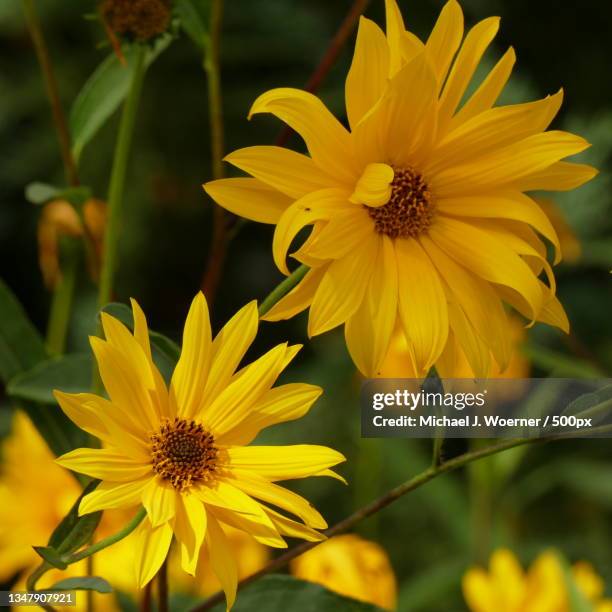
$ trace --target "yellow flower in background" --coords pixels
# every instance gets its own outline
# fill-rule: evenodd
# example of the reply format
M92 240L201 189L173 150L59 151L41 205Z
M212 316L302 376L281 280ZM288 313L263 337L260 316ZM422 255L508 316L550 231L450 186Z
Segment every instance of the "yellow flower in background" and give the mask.
M504 302L532 321L542 321L568 331L568 320L555 294L555 282L542 237L555 246L555 263L561 259L558 237L548 217L527 193L533 190L570 190L597 174L591 167L562 160L588 148L586 140L564 131L545 131L561 106L562 92L531 103L494 107L509 77L515 58L510 48L465 103L461 103L481 59L499 29L499 18L484 19L463 36L463 14L456 0L446 3L426 43L406 31L396 2L387 0L387 35L372 21L361 18L352 64L345 85L348 131L312 93L284 87L266 92L255 101L249 114L272 113L296 130L306 143L309 156L273 146L248 147L229 154L226 160L253 177L216 180L203 187L223 207L248 219L276 225L272 252L278 268L288 275L286 255L302 228L311 227L309 236L292 256L311 268L301 282L263 317L269 320L287 319L310 306L308 328L310 337L344 324L348 350L362 374L375 376L384 360L397 321L403 328L415 372L422 377L439 359L452 332L478 377L488 375L492 358L504 370L511 356L511 343ZM538 277L544 272L547 284Z
M513 379L528 378L530 371L530 362L520 349L526 338L526 329L520 320L513 316L509 316L508 321L510 328L511 354L506 368L502 371L492 354L489 378L509 378ZM392 338L387 355L378 373L379 378L417 378L408 348L408 344L402 329L398 328ZM443 378L471 379L477 376L474 371L461 347L457 342L453 335L449 335L447 344L436 365L439 375Z
M54 529L67 513L82 491L74 477L56 464L53 455L27 416L21 412L15 412L11 433L2 443L2 460L0 477L0 582L7 583L19 574L16 584L12 585L14 589L24 590L26 577L42 561L33 549L32 545L45 545ZM116 545L97 553L95 557L95 572L105 578L116 588L126 592L134 592L133 567L133 554L130 544L124 540ZM104 513L95 537L100 539L120 529L130 517L125 512L112 511ZM43 589L66 577L82 576L87 574L86 561L71 565L66 571L50 570L39 582L38 586ZM108 611L119 609L113 594L95 594L96 609ZM77 596L77 609L85 610L85 595L81 592Z
M471 568L463 577L463 593L470 612L557 612L571 612L569 592L565 572L558 555L551 551L544 552L534 561L528 571L524 571L513 553L505 549L499 549L491 555L488 572L481 568ZM609 612L612 608L612 600L603 598L604 584L589 563L580 562L572 567L571 576L580 592L593 606L594 612Z
M386 552L378 544L363 539L356 535L350 534L333 537L295 559L291 564L291 572L295 577L320 584L329 589L346 596L376 605L389 610L395 609L397 593L395 576Z
M222 526L223 530L226 536L237 566L237 579L241 580L253 574L264 567L270 558L269 549L258 542L246 532L227 526ZM212 571L208 555L204 547L202 548L194 577L189 576L183 572L179 572L180 562L180 555L177 548L173 547L171 554L172 563L170 564L172 584L175 584L178 591L195 595L208 596L220 590L222 585Z
M86 234L91 243L88 261L90 274L93 279L97 279L102 252L106 218L106 204L101 201L93 198L84 203L82 211L83 221L79 216L73 205L65 200L54 200L43 207L37 230L39 254L39 264L45 284L49 289L55 287L61 276L60 263L60 240L62 236L81 238Z
M56 460L61 466L103 480L97 489L83 498L78 512L85 514L101 509L145 506L147 516L137 530L135 549L138 586L143 586L153 578L166 557L174 534L180 543L182 569L194 575L202 546L206 546L211 566L226 594L228 608L236 599L237 565L221 525L228 525L251 534L256 540L271 547L287 547L283 535L315 541L324 538L316 529L327 527L324 518L304 499L274 482L311 476L337 476L330 468L345 460L341 454L327 447L311 445L277 446L247 446L266 426L302 417L321 393L320 387L298 383L271 387L301 347L280 344L252 363L235 371L256 335L259 320L255 301L242 308L212 340L207 303L201 292L194 298L185 324L181 354L168 389L152 359L146 319L136 301L132 301L135 326L133 335L116 319L103 312L102 323L106 340L92 336L91 345L110 401L96 395L55 392L62 409L78 426L103 440L106 449L77 449ZM261 503L267 502L298 517L300 522L287 517Z

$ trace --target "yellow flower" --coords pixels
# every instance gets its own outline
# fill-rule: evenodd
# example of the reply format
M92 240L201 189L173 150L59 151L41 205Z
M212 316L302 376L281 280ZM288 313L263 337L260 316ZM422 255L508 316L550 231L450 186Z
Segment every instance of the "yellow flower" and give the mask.
M11 586L19 591L25 589L25 578L42 561L31 546L46 544L53 530L69 510L82 491L74 477L55 464L53 455L24 412L17 412L14 417L11 434L2 444L2 469L0 476L0 581L5 584L20 573L17 583ZM110 581L116 588L128 592L133 591L133 582L130 570L133 563L133 554L128 542L124 540L114 547L103 550L95 556L95 572ZM38 588L45 588L66 577L82 576L87 574L86 561L71 565L66 571L51 570L39 581ZM123 511L104 512L96 537L101 538L117 531L129 518ZM119 610L113 595L96 595L96 610ZM85 608L85 595L80 593L77 597L77 610Z
M329 468L345 460L341 454L326 447L310 445L246 447L264 427L304 416L321 392L319 387L298 383L271 388L277 378L301 347L280 344L251 364L234 372L257 333L258 317L255 301L242 308L212 340L207 303L201 292L193 300L185 325L181 354L168 389L151 357L146 318L136 302L132 301L135 328L133 335L117 320L103 312L102 323L106 340L92 336L91 343L110 402L96 395L55 393L63 411L80 427L103 440L106 449L78 449L58 458L60 465L102 480L97 489L83 498L79 511L83 515L100 509L145 506L147 516L138 528L136 547L137 581L141 587L151 580L166 557L174 534L180 543L182 568L194 575L202 545L206 546L211 566L226 594L228 608L234 603L236 588L236 565L221 525L230 525L251 534L258 541L272 547L287 547L282 535L313 540L323 539L315 529L327 527L323 518L306 500L274 482L310 476L338 476ZM288 518L260 502L266 502L296 515L303 523Z
M488 375L492 378L509 378L513 379L528 378L530 371L530 364L528 359L521 351L521 346L526 338L526 331L524 326L518 318L512 316L508 318L511 347L511 354L504 371L496 362L494 356L491 356L491 368ZM379 378L416 378L406 339L402 329L398 328L392 337L387 355L378 373ZM444 378L471 379L477 377L460 345L456 341L454 337L450 336L447 344L436 365L438 373Z
M425 44L405 29L395 0L387 0L387 35L370 20L361 18L352 64L345 85L348 131L312 93L284 87L266 92L255 101L249 114L272 113L296 130L306 143L309 156L273 146L248 147L229 154L226 160L254 177L217 180L203 186L211 197L228 210L253 220L276 225L272 249L276 265L287 275L286 254L301 229L312 225L310 235L292 257L311 268L299 285L265 315L268 320L286 319L309 307L308 332L312 337L344 323L348 350L363 375L374 376L384 359L397 320L402 324L416 373L423 376L438 360L452 331L478 376L487 375L491 353L503 369L511 356L504 301L528 318L568 329L567 318L555 295L554 279L542 237L555 245L557 262L561 256L557 236L547 216L526 192L534 190L570 190L589 180L597 172L591 167L562 160L589 147L584 139L562 131L545 131L561 106L562 92L531 103L494 107L515 63L513 50L508 51L464 104L460 103L486 50L498 30L499 18L488 18L475 25L463 39L463 15L456 0L448 1ZM538 278L544 271L549 285Z
M296 577L320 584L335 592L391 610L396 607L396 583L395 576L386 552L378 544L363 539L356 535L350 534L331 538L297 558L291 563L291 572Z
M535 560L527 572L523 570L511 550L499 549L491 555L488 572L481 568L472 568L463 576L463 591L468 608L473 612L497 612L501 610L508 612L571 612L570 602L566 577L558 555L551 551L544 552ZM612 600L603 598L604 584L589 563L579 562L572 567L572 577L578 589L592 604L595 612L609 612Z
M241 580L253 574L264 567L270 558L269 549L258 542L251 536L243 531L227 526L222 526L237 564L237 579ZM194 577L179 571L180 553L174 546L171 553L172 562L171 568L173 584L177 584L177 590L183 592L206 596L216 592L221 588L219 581L211 570L210 561L204 547L202 548Z

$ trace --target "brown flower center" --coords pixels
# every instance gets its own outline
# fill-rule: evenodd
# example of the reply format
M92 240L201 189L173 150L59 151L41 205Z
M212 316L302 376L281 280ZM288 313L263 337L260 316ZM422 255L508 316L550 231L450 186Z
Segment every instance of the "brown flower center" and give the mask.
M188 488L193 484L211 480L217 468L218 450L214 443L214 436L204 429L202 425L193 420L183 419L177 417L173 420L164 420L158 433L150 434L153 470L176 489L182 491Z
M420 173L410 167L394 168L394 177L391 184L392 190L389 202L379 207L372 207L366 206L368 212L374 223L376 232L394 238L416 237L427 230L431 224L435 209L427 184Z
M114 33L141 41L145 41L151 39L167 30L171 16L170 0L101 0L100 11L105 21Z

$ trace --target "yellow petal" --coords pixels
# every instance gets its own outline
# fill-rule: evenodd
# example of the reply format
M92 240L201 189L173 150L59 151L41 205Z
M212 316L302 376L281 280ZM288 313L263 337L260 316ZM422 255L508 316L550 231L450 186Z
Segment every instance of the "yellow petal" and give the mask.
M310 304L317 288L327 269L327 265L322 267L309 270L300 283L282 298L265 314L261 318L267 321L277 321L291 318L300 312L306 309Z
M520 177L510 183L509 187L515 188L524 191L540 190L551 191L567 191L572 190L584 184L593 178L598 174L598 170L588 165L559 161L543 169L526 176Z
M468 269L485 280L510 287L522 294L531 306L533 314L531 318L536 318L542 306L543 296L536 277L531 271L527 265L517 254L500 242L491 237L486 233L468 224L440 216L430 232L433 241L454 259ZM483 257L484 252L487 256Z
M469 608L473 612L490 612L497 609L498 603L493 592L488 576L485 571L479 568L472 568L466 572L462 579L462 587L464 596Z
M251 496L285 510L300 518L309 526L318 529L325 529L327 525L326 521L316 509L303 497L285 488L270 482L251 472L233 470L232 484Z
M275 230L272 248L275 263L284 274L289 275L289 271L286 264L286 256L291 244L299 232L305 227L319 220L328 219L341 212L351 210L352 205L348 202L348 193L342 190L334 188L330 188L311 193L293 203L281 217Z
M260 506L260 515L256 516L243 514L239 514L217 507L209 506L209 510L220 523L235 528L248 534L255 540L261 544L276 548L286 548L287 544L280 535L274 524L264 510L264 506Z
M238 580L236 563L232 554L229 541L215 518L209 515L208 519L206 539L205 540L212 570L218 579L226 596L226 609L230 610L235 601Z
M359 308L346 322L345 335L348 350L353 360L364 376L374 376L385 358L397 316L398 277L394 246L390 238L383 235L374 268L376 272L372 276L370 283Z
M345 457L340 453L327 447L314 445L295 445L291 446L265 446L233 447L228 449L228 453L231 467L253 472L271 481L302 478L314 475L328 468L345 461Z
M94 491L84 496L79 505L79 514L82 515L102 510L121 508L130 508L141 503L143 489L149 481L151 477L146 477L130 482L121 483L109 482L101 482Z
M364 242L360 251L351 253L346 256L331 263L319 285L315 294L310 308L308 326L309 337L323 333L343 323L352 316L360 305L373 273L374 269L374 263L378 249L378 236L372 233L367 242Z
M209 182L203 185L204 190L216 203L225 209L239 216L262 223L271 224L277 223L283 213L292 202L291 198L271 187L254 178L227 178Z
M155 386L148 359L141 345L121 322L103 311L100 316L102 325L107 342L123 354L125 358L131 362L134 374L138 377L140 381L147 389L154 390Z
M469 358L475 372L482 372L488 369L489 355L492 350L498 364L506 363L510 357L511 349L508 331L508 324L503 307L493 288L457 263L442 251L429 237L425 236L421 238L421 244L431 259L450 291L449 301L456 302L461 313L456 313L450 327L461 325L463 331L458 338L463 348L467 342L473 347ZM481 336L486 346L485 356L481 354L482 342L470 339L475 330ZM463 322L463 317L467 317L467 322Z
M402 167L409 165L426 154L436 136L437 82L430 63L424 51L405 64L391 80L383 96L372 110L362 120L356 127L353 133L357 158L362 165L383 160L392 165ZM407 96L406 92L418 91L419 95Z
M318 97L308 92L290 88L278 88L266 92L258 97L250 110L249 117L258 113L272 113L291 127L304 139L310 154L316 164L323 170L344 183L350 183L356 179L349 134Z
M464 22L462 10L456 0L449 0L444 6L432 31L426 43L426 47L427 53L434 65L439 88L440 90L444 82L453 58L459 47L463 36L463 26Z
M510 76L516 60L514 49L510 47L467 101L454 116L449 125L449 131L454 130L458 125L487 110L493 106L506 84Z
M157 573L167 556L171 543L173 531L167 522L155 528L151 527L149 522L146 518L137 529L136 536L136 554L135 558L137 582L139 588L143 588Z
M269 508L264 508L264 510L270 518L278 531L282 534L290 537L303 539L307 541L316 542L321 541L326 539L326 536L316 531L310 527L296 521L292 520Z
M477 333L477 331L467 318L465 313L457 303L449 301L448 308L449 323L456 339L464 353L471 369L475 377L480 378L488 378L491 367L491 350L482 340Z
M536 202L524 194L515 191L484 196L462 197L445 199L435 202L438 210L449 215L462 217L501 218L516 220L529 224L553 244L557 252L555 263L559 262L561 249L558 236L551 222Z
M201 547L206 533L207 521L207 514L203 503L194 495L188 493L177 496L176 511L174 519L174 532L181 546L182 569L191 575L195 575Z
M445 84L440 101L439 118L439 126L440 134L444 134L457 107L473 76L484 53L498 31L499 17L490 17L476 24L467 34Z
M96 409L96 407L88 404L93 398L99 399L95 395L87 393L73 394L69 394L56 390L53 393L63 412L80 428L98 438L102 440L109 441L109 435L108 430L103 421L102 416Z
M169 417L175 415L170 415L168 407L168 392L165 382L153 360L150 346L148 326L144 313L137 302L132 297L130 300L132 308L134 327L134 337L142 348L148 361L153 377L156 391L155 398L158 410L161 415Z
M378 100L382 94L387 82L389 71L389 48L383 32L373 21L361 16L359 24L352 63L347 76L345 87L346 108L350 126L354 128L360 120Z
M252 410L252 406L274 383L281 370L287 348L286 345L278 345L244 368L201 414L201 418L205 421L207 428L217 437L239 425Z
M156 413L151 398L150 388L143 383L134 365L120 350L97 337L90 337L90 343L96 359L101 378L113 404L117 405L126 413L125 420L137 423L141 431L149 431L157 425L159 417Z
M445 294L437 271L428 256L418 242L412 239L395 240L395 250L397 258L399 304L399 313L404 331L414 360L417 372L424 376L440 355L446 343L448 331L448 318Z
M217 438L219 444L238 445L247 445L254 439L261 430L271 425L300 418L305 415L322 392L322 388L302 383L291 383L273 388L267 392L253 405L251 410L244 420L232 429Z
M555 131L549 131L529 137L467 163L454 166L434 175L430 181L432 190L438 198L452 197L477 193L490 189L500 190L509 185L515 185L520 179L528 178L536 173L544 170L562 158L578 153L589 147L589 143L582 138L565 132Z
M209 315L207 303L203 294L199 292L192 302L186 321L183 334L183 343L180 357L173 374L171 384L170 400L175 404L175 413L182 417L189 418L196 415L203 401L202 392L206 386L210 364L211 352L211 332Z
M299 261L306 259L319 261L326 261L340 258L359 248L372 232L372 220L364 207L358 206L351 211L337 214L324 224L323 228L312 232L310 237L297 252L292 256Z
M253 300L241 309L231 318L217 335L212 343L211 351L212 355L210 371L204 392L204 407L210 404L226 386L257 334L258 322L257 302Z
M142 501L152 526L156 527L171 520L175 516L176 498L178 494L175 489L158 478L151 478L143 492Z
M559 110L564 95L561 90L554 95L529 103L497 107L484 112L462 124L440 141L432 155L432 160L423 171L427 175L437 172L456 164L463 164L472 159L484 155L537 133L545 130Z
M386 33L390 52L389 61L389 73L391 77L398 71L402 63L402 47L401 42L405 28L402 16L396 0L385 0L386 18Z
M89 449L83 448L71 451L58 458L56 462L63 467L95 478L117 482L124 482L139 479L151 473L151 466L134 460L113 449Z
M392 189L391 184L394 177L394 171L392 167L383 163L372 163L367 165L356 185L353 193L349 198L351 202L358 204L363 204L375 207L384 205L389 201Z
M292 199L300 198L310 192L331 186L335 181L329 177L315 165L311 158L285 148L274 146L253 146L234 151L224 158L224 160L250 174L257 179L279 191Z

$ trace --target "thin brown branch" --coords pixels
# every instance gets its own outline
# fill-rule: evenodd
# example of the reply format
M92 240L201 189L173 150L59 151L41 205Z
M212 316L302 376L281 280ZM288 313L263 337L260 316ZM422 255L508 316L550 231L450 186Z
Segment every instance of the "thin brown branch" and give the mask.
M66 119L60 100L57 83L47 47L34 4L34 0L22 0L27 24L44 80L59 143L67 182L73 186L77 186L79 182L76 166L71 149L71 141Z
M544 443L554 440L574 437L576 433L573 432L538 438L525 438L511 439L479 449L468 452L429 468L387 492L382 496L353 513L324 532L327 538L347 531L363 520L380 511L408 493L424 485L440 475L453 471L479 459L522 445ZM261 570L242 580L238 584L238 590L264 576L283 568L292 560L317 546L321 542L304 542L288 551L270 562ZM190 612L204 612L223 600L224 596L223 592L218 592L199 605L191 609ZM612 430L612 426L602 426L586 431L581 435L603 433L608 433Z

